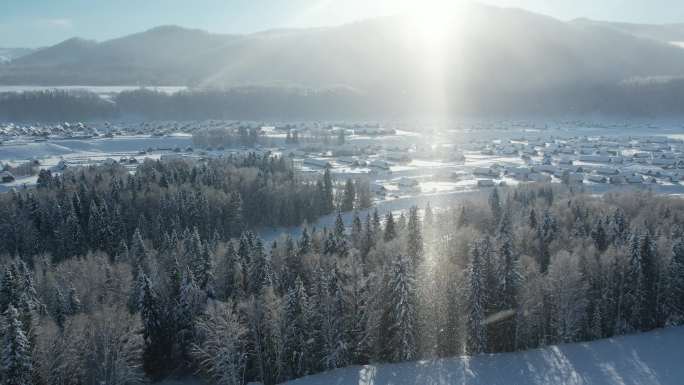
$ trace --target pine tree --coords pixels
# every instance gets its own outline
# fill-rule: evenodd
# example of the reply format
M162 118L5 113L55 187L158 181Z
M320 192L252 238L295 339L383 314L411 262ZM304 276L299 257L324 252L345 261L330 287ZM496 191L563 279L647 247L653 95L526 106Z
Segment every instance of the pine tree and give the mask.
M297 276L294 286L288 292L286 297L285 312L285 326L284 345L285 349L284 353L284 357L286 364L286 369L289 374L288 378L295 378L300 377L308 373L309 348L309 333L310 329L309 316L309 299L304 287L303 281Z
M210 298L213 298L215 294L214 289L214 264L210 245L206 242L202 248L201 253L196 263L196 277L198 285ZM260 250L263 254L263 245ZM261 245L260 240L257 245Z
M171 361L172 351L171 345L173 331L167 328L166 317L161 300L150 280L141 272L141 277L142 285L141 289L140 314L143 325L144 351L143 352L143 366L146 372L154 379L160 378L167 369Z
M18 273L14 264L8 264L5 269L0 282L0 312L4 313L10 305L16 308L19 306L21 294L21 288L19 280Z
M263 304L264 313L263 318L263 338L264 354L267 365L265 365L264 384L273 384L278 383L284 380L283 374L284 368L283 356L285 347L283 337L284 330L283 325L283 306L282 299L277 296L272 286L265 286L262 291L260 302Z
M143 288L145 283L144 281L146 276L142 269L135 269L133 279L127 303L127 306L130 313L133 314L140 311L141 302L143 297Z
M669 309L671 322L675 324L681 324L684 320L684 238L679 238L672 244L672 255L669 267L668 308Z
M602 253L608 247L608 243L607 234L602 220L598 219L595 224L591 234L597 248Z
M327 214L332 212L334 208L333 201L334 192L332 179L330 171L330 167L326 167L325 170L323 180L323 213Z
M302 231L302 234L299 240L298 245L298 253L301 255L305 255L311 252L312 250L312 242L311 237L309 234L307 227L305 226Z
M415 359L417 355L417 343L416 328L417 324L415 279L412 270L410 261L406 257L400 256L395 258L392 264L391 274L388 282L385 315L388 319L387 326L386 356L391 362L409 361Z
M535 211L534 208L532 208L529 213L528 226L532 229L536 229L538 225L537 222L537 216Z
M384 234L383 238L385 242L388 242L394 239L397 235L394 218L392 213L390 212L389 212L386 217Z
M657 262L657 252L654 237L650 232L646 232L642 237L640 241L640 254L642 274L642 295L639 300L642 303L638 306L641 311L640 322L642 330L650 330L656 327L658 323L659 299L658 291L659 281L659 274Z
M362 244L363 230L363 226L361 221L359 215L358 211L355 211L353 216L351 228L351 243L354 248L360 249Z
M370 213L366 217L364 227L361 244L360 250L362 259L362 263L366 264L365 263L367 257L371 249L375 246L375 242L376 238L372 223Z
M249 293L252 294L257 295L261 292L262 286L266 283L267 275L267 256L264 250L263 245L261 240L258 238L255 245L250 258L250 264L248 268L248 279Z
M344 190L341 205L341 211L347 212L354 210L354 203L356 199L356 193L354 183L351 179L347 179Z
M171 310L175 312L174 319L177 331L175 338L179 346L179 350L180 360L187 359L191 346L196 338L195 331L195 320L202 312L206 304L207 299L206 292L202 290L195 280L193 273L190 269L186 269L181 286L177 305Z
M368 348L366 335L367 333L366 327L369 312L368 305L370 301L369 285L369 281L364 275L365 266L358 255L352 255L347 266L348 285L343 288L345 297L344 301L348 308L347 315L346 339L348 343L348 354L350 362L355 363L366 363L369 358L371 353Z
M357 180L355 184L356 195L357 199L356 204L357 208L364 209L368 208L372 206L372 198L370 186L370 183L368 179L361 180Z
M641 246L639 234L633 234L630 244L629 251L629 261L624 281L624 301L625 323L628 331L634 331L640 330L641 324L642 308L644 295L643 280L643 269L641 259Z
M502 263L501 274L499 281L498 298L497 302L499 303L498 309L501 315L507 315L498 323L499 334L498 351L511 351L515 350L517 327L518 298L522 285L522 276L520 264L518 258L513 249L513 244L509 235L505 233L502 237L499 249L499 261Z
M143 241L143 239L140 231L137 227L133 235L131 243L131 247L129 251L129 255L131 259L130 263L133 267L133 272L134 278L140 269L146 273L148 272L148 253Z
M345 332L345 306L344 297L339 276L335 265L327 274L324 284L324 298L322 298L323 309L321 316L322 320L321 327L321 332L323 339L323 354L324 368L328 370L340 367L346 366L348 362L348 345Z
M54 308L53 313L53 318L58 327L63 330L65 325L66 317L69 314L68 305L61 290L58 286L55 290Z
M413 262L414 266L421 264L424 252L423 238L420 220L418 216L418 210L415 206L410 209L409 218L407 226L407 255Z
M4 385L30 385L33 383L31 375L32 371L32 356L30 343L24 331L24 327L20 319L19 313L15 307L10 304L4 313L2 336L2 353L0 364L0 379Z
M491 192L489 196L489 200L488 200L491 212L494 219L494 224L498 224L501 218L502 212L502 206L498 188L495 187Z
M469 278L468 307L467 329L468 333L467 348L469 354L478 354L484 352L487 345L487 337L485 319L486 304L485 291L485 278L483 272L482 246L479 241L472 247L471 256L471 261L468 274Z
M382 231L381 223L381 219L377 209L374 209L372 215L372 225L373 233L374 237L377 237L381 235L381 229Z
M346 256L348 252L349 248L347 241L346 230L344 222L340 211L336 218L335 225L333 234L333 243L332 247L334 252L341 256Z

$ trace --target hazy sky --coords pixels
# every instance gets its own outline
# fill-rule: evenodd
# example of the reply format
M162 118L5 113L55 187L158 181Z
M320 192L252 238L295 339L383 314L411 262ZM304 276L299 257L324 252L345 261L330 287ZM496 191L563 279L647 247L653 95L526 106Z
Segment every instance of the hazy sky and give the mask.
M460 0L0 0L0 47L33 47L51 45L74 36L98 40L103 40L145 30L155 26L171 24L203 29L219 33L245 33L274 28L323 26L340 24L360 19L402 12L417 7L437 7L443 2ZM653 23L684 22L684 0L483 0L482 2L497 5L518 7L564 19L583 17L606 20Z

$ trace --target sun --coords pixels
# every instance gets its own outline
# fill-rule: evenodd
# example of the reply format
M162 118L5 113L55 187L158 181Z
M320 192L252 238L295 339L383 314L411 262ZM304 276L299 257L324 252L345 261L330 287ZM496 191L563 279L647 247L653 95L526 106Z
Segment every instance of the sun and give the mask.
M458 27L464 14L465 6L465 2L460 0L424 0L413 2L407 9L407 28L426 44L431 46L445 44L446 40L453 34Z

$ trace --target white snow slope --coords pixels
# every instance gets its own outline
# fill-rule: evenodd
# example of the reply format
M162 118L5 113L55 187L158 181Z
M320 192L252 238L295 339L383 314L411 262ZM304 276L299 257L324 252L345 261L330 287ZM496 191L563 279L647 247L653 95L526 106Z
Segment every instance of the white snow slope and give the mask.
M522 352L485 355L403 363L348 367L287 382L283 385L445 385L449 384L470 385L668 385L684 385L684 326L639 334L585 343L566 344Z

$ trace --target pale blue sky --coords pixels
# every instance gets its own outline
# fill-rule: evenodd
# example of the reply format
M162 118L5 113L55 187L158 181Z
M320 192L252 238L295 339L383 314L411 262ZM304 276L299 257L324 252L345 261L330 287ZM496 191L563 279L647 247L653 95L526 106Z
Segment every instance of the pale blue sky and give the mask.
M100 41L148 29L155 26L172 24L195 28L199 28L218 33L246 33L275 28L336 25L371 17L398 13L414 7L443 2L449 0L0 0L0 47L33 47L51 45L71 37L76 36ZM608 20L651 23L665 23L684 22L684 0L483 0L483 2L495 5L518 7L562 19L570 19L581 17Z

